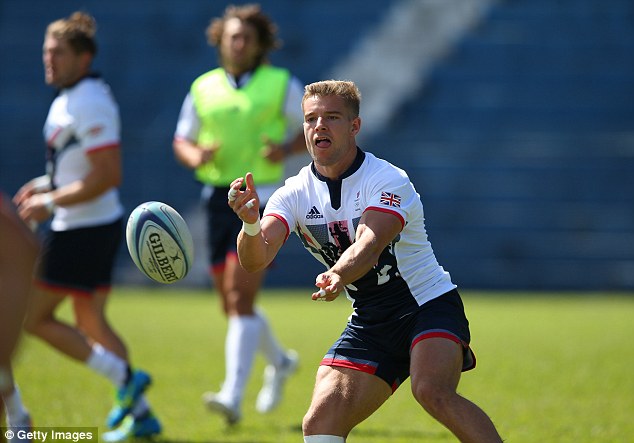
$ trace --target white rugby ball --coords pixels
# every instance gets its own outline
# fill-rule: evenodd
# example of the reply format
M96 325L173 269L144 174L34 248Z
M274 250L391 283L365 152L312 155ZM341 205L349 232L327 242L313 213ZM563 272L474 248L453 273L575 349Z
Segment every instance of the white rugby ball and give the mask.
M193 266L194 250L192 236L186 223L177 211L165 203L154 201L149 201L137 206L130 214L126 228L126 241L130 255L135 264L146 276L159 283L171 284L184 278Z

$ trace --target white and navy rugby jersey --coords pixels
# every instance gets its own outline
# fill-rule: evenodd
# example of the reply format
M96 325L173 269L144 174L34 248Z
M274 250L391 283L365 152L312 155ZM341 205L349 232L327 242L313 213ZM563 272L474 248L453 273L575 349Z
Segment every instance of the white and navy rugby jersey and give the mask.
M86 77L72 87L61 90L51 105L44 127L44 136L47 144L48 156L48 172L52 177L52 182L55 187L60 187L85 177L92 168L86 154L97 150L118 148L120 143L120 120L118 107L107 84L99 77ZM97 226L115 221L123 215L123 208L120 202L117 189L112 188L94 199L89 201L56 209L51 228L56 231L60 231L82 227Z
M348 297L352 300L356 315L373 319L404 315L412 309L455 288L448 273L438 264L425 230L423 208L420 197L404 171L370 153L359 150L355 162L340 180L331 180L319 174L312 164L303 168L297 175L286 180L285 185L277 190L268 202L263 216L275 216L286 224L289 231L294 231L311 254L328 268L332 267L344 251L352 244L362 214L370 209L393 214L401 220L403 229L381 254L377 264L363 277L347 286Z

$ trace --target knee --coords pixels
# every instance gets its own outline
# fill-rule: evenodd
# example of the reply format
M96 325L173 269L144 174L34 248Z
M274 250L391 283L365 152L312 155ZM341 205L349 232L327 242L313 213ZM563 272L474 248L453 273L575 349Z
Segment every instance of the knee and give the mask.
M437 384L430 381L419 381L412 385L412 391L415 398L422 407L430 414L435 417L442 415L444 411L448 408L452 397L456 395L456 392L452 389Z
M25 317L23 325L24 330L30 335L41 336L42 326L43 320L27 314Z
M228 315L253 315L254 311L254 302L253 297L251 297L239 290L234 289L234 290L227 291L225 299L225 313Z
M311 435L315 433L314 430L316 426L316 417L311 413L311 409L303 416L302 427L303 435Z

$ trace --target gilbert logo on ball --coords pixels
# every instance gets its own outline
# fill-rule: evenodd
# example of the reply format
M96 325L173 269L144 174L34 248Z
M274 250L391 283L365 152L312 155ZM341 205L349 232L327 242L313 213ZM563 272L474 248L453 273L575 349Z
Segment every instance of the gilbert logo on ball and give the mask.
M177 211L165 203L154 201L150 201L137 206L131 213L126 226L126 241L130 255L136 266L147 276L156 282L168 284L181 280L186 276L193 264L194 249L191 233L186 223Z

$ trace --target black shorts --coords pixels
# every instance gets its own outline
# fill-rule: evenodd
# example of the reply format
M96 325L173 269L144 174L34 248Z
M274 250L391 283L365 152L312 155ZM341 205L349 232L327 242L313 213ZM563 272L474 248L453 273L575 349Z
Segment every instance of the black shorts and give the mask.
M339 338L333 345L323 359L320 365L346 367L376 375L388 383L394 392L410 373L410 355L412 347L421 340L434 337L443 337L459 343L463 348L463 372L475 368L475 356L469 347L470 335L468 323L458 291L455 289L420 306L417 311L407 316L379 324L369 325L359 324L357 319L353 316Z
M237 237L242 227L242 223L228 204L227 198L229 187L214 187L213 192L206 204L207 222L207 233L209 260L212 269L222 267L226 260L227 254L236 254L237 248Z
M227 256L232 254L237 255L237 237L242 227L242 222L232 209L228 204L228 197L229 187L214 187L211 195L206 203L209 262L212 269L219 269L223 267ZM260 208L260 214L261 216L264 208Z
M111 285L113 268L123 233L123 223L120 219L113 223L99 226L74 229L66 231L48 231L43 241L42 251L38 268L38 283L48 289L57 292L75 295L90 295L99 289L108 289Z

